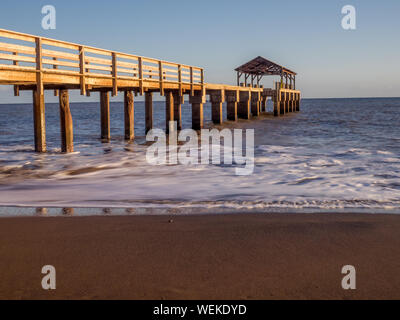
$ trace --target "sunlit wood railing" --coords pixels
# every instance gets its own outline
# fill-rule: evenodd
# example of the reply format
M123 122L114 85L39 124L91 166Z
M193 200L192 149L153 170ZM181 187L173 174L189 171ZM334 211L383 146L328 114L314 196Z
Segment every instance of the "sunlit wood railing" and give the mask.
M163 95L164 83L175 83L181 91L182 85L189 84L192 91L194 85L204 85L204 72L202 68L134 55L112 51L56 40L0 29L0 70L30 71L36 73L36 83L39 91L43 93L43 74L71 75L80 77L80 86L81 94L85 94L87 89L86 81L89 77L103 79L112 79L112 89L113 95L117 95L118 89L118 80L137 80L139 84L139 89L142 94L145 82L155 82L159 84L160 91ZM0 80L12 83L12 79L8 79L0 74Z

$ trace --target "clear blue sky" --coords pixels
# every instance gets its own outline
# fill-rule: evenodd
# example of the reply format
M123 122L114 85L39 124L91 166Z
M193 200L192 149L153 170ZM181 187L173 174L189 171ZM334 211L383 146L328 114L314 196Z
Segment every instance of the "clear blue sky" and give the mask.
M109 49L205 67L206 82L234 84L236 79L233 68L256 56L261 55L299 72L297 83L304 97L347 97L400 96L400 43L399 39L400 23L400 0L348 0L344 1L298 0L275 1L263 0L249 0L245 1L225 0L202 1L148 0L144 1L126 0L102 1L77 0L62 1L2 0L0 14L1 28L54 38ZM357 30L347 31L341 28L341 7L347 4L355 5L357 12ZM55 5L57 12L57 29L45 31L41 27L41 7L48 4ZM13 101L10 88L2 87L0 103ZM87 99L74 94L73 100L87 101ZM273 79L266 79L265 85L270 86ZM24 95L23 99L30 102L30 95Z

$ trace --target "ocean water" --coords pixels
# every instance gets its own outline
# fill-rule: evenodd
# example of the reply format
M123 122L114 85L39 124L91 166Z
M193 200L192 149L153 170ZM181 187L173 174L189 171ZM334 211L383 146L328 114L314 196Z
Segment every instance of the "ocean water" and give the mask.
M29 215L45 212L50 215L58 215L70 211L60 208L75 208L75 214L171 214L261 212L347 212L400 213L400 98L375 98L371 99L302 99L300 112L277 118L267 114L251 121L227 122L219 128L255 129L254 173L247 176L235 175L235 165L168 165L152 166L146 162L146 143L144 133L144 103L135 102L135 129L136 141L127 144L123 138L123 103L111 103L111 142L104 144L99 138L100 130L99 104L95 103L76 103L71 105L74 126L75 152L67 155L60 153L58 104L46 104L46 122L48 154L35 154L33 150L32 105L0 105L0 215ZM163 102L154 102L154 127L165 129L165 107ZM182 108L184 129L191 127L191 111L189 103ZM205 104L205 124L212 127L210 104ZM267 109L273 109L270 101ZM34 208L49 208L42 211Z

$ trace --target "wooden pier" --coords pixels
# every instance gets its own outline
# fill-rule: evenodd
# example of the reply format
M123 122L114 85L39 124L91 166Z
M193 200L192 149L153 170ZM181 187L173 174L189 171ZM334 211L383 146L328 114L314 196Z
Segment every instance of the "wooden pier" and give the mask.
M20 91L29 90L33 92L33 111L35 151L46 153L45 107L44 90L53 90L55 96L59 96L62 152L73 152L73 123L69 103L69 90L80 90L81 95L88 95L92 92L100 92L101 130L101 138L106 141L110 141L110 95L117 96L119 92L124 92L125 140L134 140L134 97L139 94L145 96L145 123L146 133L153 128L153 92L159 92L166 100L166 129L168 133L170 121L176 121L178 130L182 130L182 105L187 95L192 108L192 128L198 130L202 128L204 123L203 106L208 95L212 105L212 122L220 125L223 121L222 105L227 102L227 119L236 122L238 118L250 119L265 111L268 97L274 100L274 115L279 116L291 112L300 111L300 91L295 89L295 73L268 60L258 57L247 64L238 68L238 86L205 83L204 70L199 67L175 63L97 48L0 29L0 85L14 85L14 96L19 96ZM259 83L262 75L281 75L281 81L276 83L275 88L263 88ZM241 74L245 76L245 83L240 83ZM247 84L247 80L251 75L251 83Z

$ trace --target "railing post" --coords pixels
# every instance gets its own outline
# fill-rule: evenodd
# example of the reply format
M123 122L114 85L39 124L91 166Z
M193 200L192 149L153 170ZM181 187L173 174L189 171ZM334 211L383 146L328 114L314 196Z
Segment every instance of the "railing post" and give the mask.
M164 75L163 77L163 68L162 61L159 61L159 71L160 93L161 96L164 96L163 79Z
M79 49L79 53L80 69L80 89L81 95L85 95L86 93L86 80L85 75L86 71L85 64L86 64L85 59L84 47L80 45Z
M139 81L140 93L142 96L144 92L143 83L143 62L142 57L138 57L138 61L139 75Z
M36 47L36 82L37 88L36 92L40 95L43 95L44 93L42 73L42 41L39 37L35 39Z
M179 63L178 68L178 74L179 90L179 94L181 97L182 93L182 67Z
M117 56L115 52L113 52L112 55L112 75L113 89L112 94L113 96L117 96L118 95L117 76Z
M55 89L54 92L54 96L57 96L55 97L59 96L59 90ZM54 64L53 65L53 69L56 70L58 69L58 65ZM57 58L55 57L53 57L53 61L57 61Z
M193 97L194 93L193 80L193 67L190 67L190 92L192 93L190 93Z

